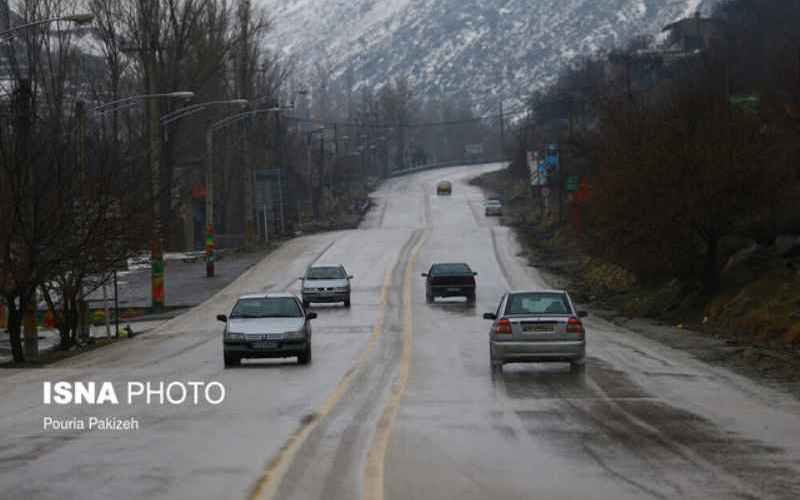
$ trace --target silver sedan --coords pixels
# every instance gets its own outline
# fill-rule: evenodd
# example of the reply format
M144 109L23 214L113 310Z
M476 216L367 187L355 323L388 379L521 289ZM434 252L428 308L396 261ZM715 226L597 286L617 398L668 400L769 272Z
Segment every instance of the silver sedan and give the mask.
M229 316L220 315L216 318L225 324L223 336L224 367L237 366L243 358L274 358L297 357L299 364L309 364L312 356L311 345L312 330L310 321L317 317L316 313L306 311L296 296L286 293L276 294L254 294L241 296L233 308Z
M501 300L496 312L484 314L484 319L494 321L489 332L491 365L493 369L501 369L503 364L518 362L545 362L550 361L569 362L573 368L580 369L584 364L586 344L586 331L580 319L588 315L584 312L577 311L567 292L558 290L547 291L516 291L505 294Z

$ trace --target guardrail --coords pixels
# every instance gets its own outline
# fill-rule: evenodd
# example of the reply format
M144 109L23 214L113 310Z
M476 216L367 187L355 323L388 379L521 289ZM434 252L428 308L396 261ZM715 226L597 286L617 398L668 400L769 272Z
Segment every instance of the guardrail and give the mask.
M511 160L505 159L484 159L478 160L469 161L461 160L425 165L402 170L394 171L390 173L389 177L395 177L424 171L450 167L463 166L485 165L492 163L499 163L506 162L510 163Z

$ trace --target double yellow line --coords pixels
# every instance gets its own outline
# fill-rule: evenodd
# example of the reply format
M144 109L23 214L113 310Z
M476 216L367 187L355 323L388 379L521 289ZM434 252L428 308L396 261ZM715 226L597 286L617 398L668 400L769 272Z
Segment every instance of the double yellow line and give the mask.
M424 236L419 239L412 252L404 274L403 299L403 349L398 380L392 387L391 396L378 423L377 429L368 452L363 477L363 500L382 500L384 496L384 474L386 454L388 450L393 424L406 390L409 379L413 345L413 304L412 299L413 277L417 256L425 240Z
M293 433L278 454L269 464L257 482L249 498L253 500L270 500L274 499L282 480L306 439L332 411L347 392L357 374L367 363L370 354L374 349L382 334L388 296L392 283L392 268L385 272L379 311L367 348L353 367L345 375L320 409L309 417L299 429ZM364 500L378 500L383 498L383 476L384 464L393 422L406 387L410 371L412 340L412 278L417 255L424 242L425 236L422 236L412 250L404 274L403 296L404 312L404 339L399 381L392 387L392 395L385 408L369 450L367 462L364 472Z

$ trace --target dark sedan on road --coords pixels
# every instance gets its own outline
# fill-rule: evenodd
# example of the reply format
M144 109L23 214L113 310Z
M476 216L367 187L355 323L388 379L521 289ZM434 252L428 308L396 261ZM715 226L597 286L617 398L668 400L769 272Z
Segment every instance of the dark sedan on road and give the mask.
M494 321L489 333L490 355L492 369L501 369L503 364L517 362L543 362L552 361L569 362L573 368L580 369L584 364L586 344L586 332L580 318L586 317L587 313L577 311L567 292L558 290L551 291L527 291L509 292L503 296L495 313L485 313L483 318Z
M291 294L262 294L246 295L239 298L229 316L220 315L216 318L226 325L223 334L224 367L238 366L243 358L276 358L297 357L299 364L307 364L311 362L312 355L311 344L312 334L311 321L317 317L316 313L306 311L297 297Z
M309 307L311 303L330 303L343 302L345 307L351 307L351 290L350 281L354 276L348 275L343 265L335 266L313 266L308 268L304 276L300 277L302 284L302 301L305 308Z
M422 273L422 277L426 277L426 300L429 304L434 302L437 297L466 297L468 304L474 304L476 297L476 282L475 277L478 275L466 263L434 263L428 272Z

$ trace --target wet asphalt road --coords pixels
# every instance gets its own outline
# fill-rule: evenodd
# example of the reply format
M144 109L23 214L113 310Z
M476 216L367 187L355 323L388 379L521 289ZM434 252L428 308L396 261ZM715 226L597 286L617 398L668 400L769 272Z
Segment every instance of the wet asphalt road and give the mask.
M375 196L378 203L359 230L302 237L286 244L208 302L145 336L41 370L4 370L0 394L0 498L26 499L163 498L231 499L252 498L307 499L479 499L800 498L800 405L792 398L595 318L588 318L589 357L585 374L571 372L566 364L509 365L494 378L489 370L487 328L481 313L494 310L504 290L546 287L534 268L525 266L510 230L483 216L480 192L464 183L470 176L493 167L438 170L388 181ZM314 325L314 359L311 367L297 367L293 361L246 362L240 369L222 370L219 313L226 313L240 292L297 289L296 278L311 262L344 264L355 277L352 310L331 306L315 307L320 316ZM221 381L229 391L222 405L43 406L42 380L113 381L121 394L126 381ZM425 305L422 272L438 260L467 260L478 273L478 303L474 308L455 300ZM132 432L42 431L42 416L135 416L142 428ZM453 197L433 196L438 179L455 181Z

